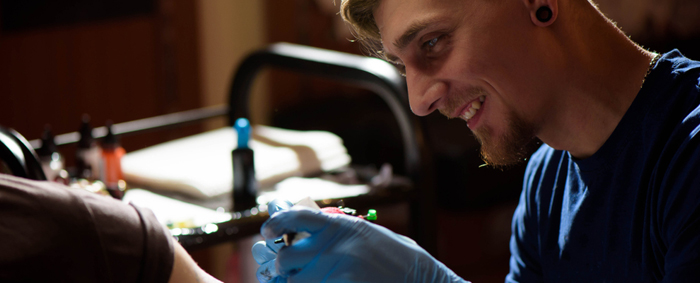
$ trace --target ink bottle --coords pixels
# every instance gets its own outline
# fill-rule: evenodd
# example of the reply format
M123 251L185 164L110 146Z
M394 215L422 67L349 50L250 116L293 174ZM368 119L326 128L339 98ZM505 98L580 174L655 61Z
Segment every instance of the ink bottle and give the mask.
M238 118L234 124L234 128L237 133L238 142L237 143L237 148L232 151L233 179L233 209L236 211L243 211L257 206L257 182L255 177L254 158L253 150L249 146L249 142L251 134L251 127L249 121L245 118Z
M123 179L123 175L121 165L121 159L125 154L125 150L120 145L118 141L118 137L113 133L111 121L108 121L106 125L108 131L106 136L102 139L102 150L101 155L100 178L105 185L109 193L115 198L122 199L125 187Z
M48 181L55 181L61 179L61 171L64 170L65 164L65 160L64 158L57 149L50 125L46 125L41 140L41 147L37 151L38 156L43 170Z
M79 179L95 180L99 178L99 167L101 155L101 150L94 138L92 131L93 129L90 124L90 116L87 114L83 114L81 125L79 131L80 138L77 145L76 156L76 168L75 177Z

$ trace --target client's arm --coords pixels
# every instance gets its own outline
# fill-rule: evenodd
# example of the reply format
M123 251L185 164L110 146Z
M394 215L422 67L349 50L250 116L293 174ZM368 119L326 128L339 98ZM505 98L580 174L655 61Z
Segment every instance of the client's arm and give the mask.
M186 251L179 243L174 243L174 262L172 271L168 283L204 282L209 283L222 283L201 269Z
M0 174L0 252L0 282L116 282L219 282L202 270L172 237L167 229L161 225L150 210L126 204L111 198L49 182L41 182Z

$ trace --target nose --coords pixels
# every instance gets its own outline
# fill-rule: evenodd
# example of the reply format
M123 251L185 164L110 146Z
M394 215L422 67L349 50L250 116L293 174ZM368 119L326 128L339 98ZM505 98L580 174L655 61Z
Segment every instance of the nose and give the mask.
M419 116L425 116L438 109L448 91L448 87L447 83L424 76L416 75L411 76L407 76L407 84L410 107L413 113Z

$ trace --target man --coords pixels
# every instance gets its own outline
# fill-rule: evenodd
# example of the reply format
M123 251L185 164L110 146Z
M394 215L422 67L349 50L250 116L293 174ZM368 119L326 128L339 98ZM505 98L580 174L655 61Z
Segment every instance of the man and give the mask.
M0 174L0 282L166 282L170 283L199 282L220 282L203 271L159 223L150 211L123 203L109 197L69 188L54 182L41 182Z
M538 141L545 143L530 157L520 202L513 216L510 270L505 282L696 282L700 276L700 136L699 62L688 60L676 50L663 55L650 52L635 44L588 0L345 0L340 14L354 27L357 37L373 53L395 64L405 72L412 111L421 117L436 110L449 117L463 119L482 145L482 158L492 166L506 166L528 159ZM306 231L312 235L303 245L284 247L266 259L275 264L271 279L291 282L334 281L391 282L460 282L454 274L422 250L377 227L348 219L293 209L276 213L263 227L262 233L268 240L290 232Z

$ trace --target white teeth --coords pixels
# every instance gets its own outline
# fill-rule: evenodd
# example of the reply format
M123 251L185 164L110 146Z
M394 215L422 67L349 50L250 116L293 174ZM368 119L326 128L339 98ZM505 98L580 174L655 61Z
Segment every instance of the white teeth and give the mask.
M462 117L465 120L469 120L472 116L473 118L473 114L470 114L472 113L468 111L464 113Z
M471 108L474 109L478 109L476 110L480 109L481 105L481 102L477 101L475 101L471 103Z
M469 110L465 112L462 116L463 119L468 120L472 118L481 107L482 103L485 99L485 97L484 96L480 96L479 99L479 101L475 101L471 103Z
M462 118L466 120L468 120L474 116L476 114L477 110L472 108L470 108L468 112L467 110L463 115Z

